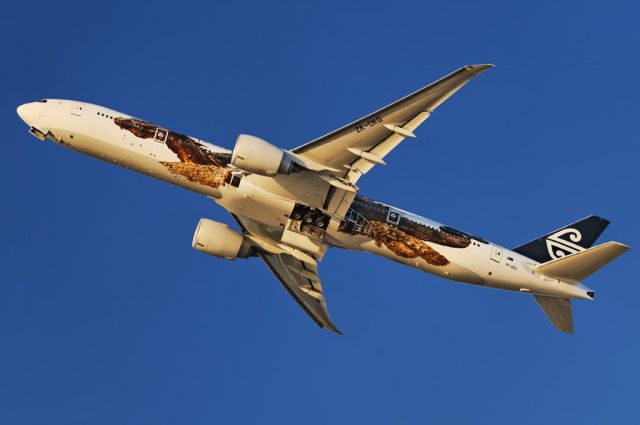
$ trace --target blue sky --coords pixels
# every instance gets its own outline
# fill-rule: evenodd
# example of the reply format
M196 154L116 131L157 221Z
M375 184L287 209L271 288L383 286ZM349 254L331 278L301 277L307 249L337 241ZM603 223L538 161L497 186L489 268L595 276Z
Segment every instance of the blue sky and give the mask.
M639 367L637 250L633 250L585 282L598 292L595 302L575 302L576 335L557 334L529 296L451 283L370 255L332 250L326 257L321 270L332 318L346 334L343 338L315 327L258 260L224 262L193 251L190 239L200 216L232 223L228 214L208 199L32 138L14 111L18 104L44 97L78 99L107 106L230 148L239 132L257 135L283 147L293 148L399 98L467 63L494 63L497 67L477 78L438 109L416 135L359 183L364 194L512 247L594 212L613 221L600 240L617 240L639 248L638 154L639 37L636 2L424 2L139 2L24 2L6 4L0 17L3 146L0 275L0 424L27 424L396 423L589 424L638 422Z

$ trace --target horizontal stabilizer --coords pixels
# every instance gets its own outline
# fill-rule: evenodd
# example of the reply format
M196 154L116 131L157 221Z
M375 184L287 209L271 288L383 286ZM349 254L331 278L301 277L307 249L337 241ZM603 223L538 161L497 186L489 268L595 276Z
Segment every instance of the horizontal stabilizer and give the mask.
M560 280L567 283L574 284L583 280L628 250L629 247L620 243L612 241L563 257L548 262L534 267L536 272L548 277Z
M573 334L573 322L572 315L571 300L567 298L560 298L537 295L532 295L554 327L563 332Z

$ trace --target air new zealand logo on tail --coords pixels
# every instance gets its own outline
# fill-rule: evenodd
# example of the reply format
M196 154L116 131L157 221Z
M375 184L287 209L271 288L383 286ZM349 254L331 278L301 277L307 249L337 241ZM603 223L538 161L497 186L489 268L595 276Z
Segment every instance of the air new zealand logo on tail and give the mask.
M579 230L572 228L566 228L550 235L546 239L546 244L549 255L552 259L558 259L584 250L584 248L576 244L582 240L582 235Z
M609 223L609 221L600 217L594 216L590 216L586 218L566 226L514 249L514 251L519 253L540 263L542 263L560 258L583 251L591 246L596 240Z

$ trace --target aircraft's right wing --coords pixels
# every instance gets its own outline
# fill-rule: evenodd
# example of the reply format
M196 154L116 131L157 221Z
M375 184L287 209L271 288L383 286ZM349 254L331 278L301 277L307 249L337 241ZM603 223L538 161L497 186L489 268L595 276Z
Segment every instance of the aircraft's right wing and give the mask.
M320 327L324 327L342 335L342 332L335 327L330 318L327 309L321 283L317 273L317 266L303 262L288 254L280 254L276 255L268 254L260 254L260 256L280 282L285 289L291 294L296 301L305 311Z
M343 334L332 322L329 315L320 279L318 275L318 267L315 259L305 254L293 250L289 253L282 250L278 253L273 253L263 250L259 255L282 285L302 308L320 327L324 327L339 334ZM254 221L237 215L232 214L233 217L247 235L257 237L264 241L274 241L280 240L273 231Z

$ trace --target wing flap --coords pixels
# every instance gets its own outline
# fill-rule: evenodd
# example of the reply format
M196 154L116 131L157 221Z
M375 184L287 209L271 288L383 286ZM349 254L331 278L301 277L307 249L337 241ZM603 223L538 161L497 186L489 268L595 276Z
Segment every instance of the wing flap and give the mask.
M323 327L342 335L342 332L334 325L329 316L321 283L317 275L317 267L300 261L289 255L285 254L276 255L268 254L260 254L260 256L282 285L303 309L320 327Z
M395 148L407 137L412 137L397 130L399 128L411 134L430 116L430 112L421 112L402 127L394 126L391 135L375 146L367 152L379 158L383 158ZM365 174L377 164L363 157L357 159L346 167L349 171L345 179L354 183L357 182L360 177Z

